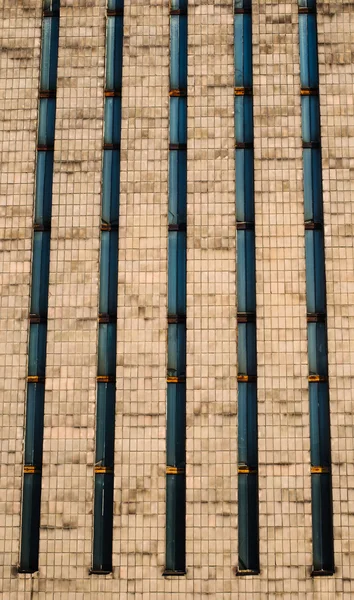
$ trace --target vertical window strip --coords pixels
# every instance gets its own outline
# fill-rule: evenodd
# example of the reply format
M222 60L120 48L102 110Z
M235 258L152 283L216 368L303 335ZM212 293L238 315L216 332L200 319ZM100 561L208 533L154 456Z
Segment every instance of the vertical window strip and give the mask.
M46 359L48 298L50 247L50 236L52 205L53 164L54 147L59 29L59 14L60 4L59 0L44 0L43 5L38 120L33 236L31 298L29 324L28 369L24 453L24 472L22 506L21 545L19 571L25 573L32 573L38 570L42 463Z
M332 499L329 390L328 375L328 354L326 312L326 294L323 207L319 89L316 0L299 0L299 28L302 128L305 232L307 320L308 326L309 396L310 412L310 442L311 464L313 562L313 576L334 574L333 510Z
M96 409L96 443L94 477L94 522L93 533L92 574L104 575L112 572L113 510L114 476L114 451L116 375L117 312L118 256L118 241L120 166L121 114L122 61L123 43L123 18L124 0L108 0L106 27L106 70L104 118L103 171L101 220L100 263L100 280L98 330L97 404Z
M257 420L257 371L256 326L255 227L254 196L253 105L252 84L252 0L235 0L234 7L235 121L236 206L237 248L237 307L238 337L238 575L255 575L259 573L259 518L258 495L258 443Z
M168 238L168 352L167 385L166 480L166 558L164 575L184 575L186 571L185 550L186 481L185 474L186 418L186 236L187 159L187 0L170 0L170 114Z

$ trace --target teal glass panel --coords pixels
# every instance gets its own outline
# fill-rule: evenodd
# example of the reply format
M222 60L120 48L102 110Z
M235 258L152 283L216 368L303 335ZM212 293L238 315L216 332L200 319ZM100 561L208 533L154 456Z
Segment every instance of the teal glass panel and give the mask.
M119 10L123 11L124 7L124 0L108 0L108 2L107 6L108 10L114 10L112 11Z
M257 371L256 337L256 325L254 322L238 323L238 373L245 375L256 375Z
M256 474L239 474L238 479L238 514L239 568L240 571L252 571L255 573L259 573L259 545L258 488L258 478Z
M123 47L122 43L123 39L123 16L107 16L106 37L106 90L120 90L122 83L122 59Z
M323 230L305 230L306 269L306 283L307 311L310 313L325 313L326 309L326 299L325 278L323 236Z
M186 410L186 383L167 384L167 422L166 445L166 461L169 466L173 466L181 468L185 467Z
M119 144L121 139L121 97L106 97L105 101L104 124L104 142L107 144Z
M49 226L51 221L52 205L53 166L53 151L37 151L36 179L35 215L34 222L36 225Z
M236 174L236 217L238 222L254 222L254 170L253 149L237 149L235 152Z
M238 301L238 312L255 312L256 308L255 277L255 236L253 230L237 230L237 279Z
M28 374L31 376L45 377L46 357L47 323L38 323L40 324L31 323L30 326L29 347L28 358Z
M99 324L98 347L98 362L97 373L101 376L115 376L116 370L116 323L111 323L105 324L101 323Z
M23 485L22 510L22 520L21 543L20 564L19 571L31 573L38 571L39 545L40 512L41 492L41 473L34 474L24 474Z
M95 572L112 572L112 547L113 525L113 474L95 474L95 480L94 503L94 516L93 549L93 557L92 570Z
M60 0L43 0L43 10L48 11L58 12L60 8Z
M312 8L312 9L316 8L316 0L298 0L300 9L301 8Z
M187 144L187 97L170 97L170 144Z
M312 496L312 524L313 546L313 564L314 574L324 572L331 575L334 571L333 524L332 501L332 491L331 474L312 474L311 478Z
M57 83L58 46L59 42L59 19L58 15L53 17L44 17L42 23L42 33L41 56L40 90L44 91L55 91Z
M238 382L238 461L240 465L244 465L252 468L256 468L258 463L258 441L257 418L257 387L256 383L250 383Z
M311 464L315 466L330 467L331 461L330 436L329 398L328 382L312 382L309 386L310 414L310 430L311 452Z
M251 9L252 7L252 0L235 0L234 5L235 8L238 9Z
M185 376L186 370L186 328L185 323L181 323L177 324L168 324L168 360L167 373L169 377Z
M28 383L27 392L26 419L25 444L24 461L26 465L41 466L42 462L43 433L44 411L44 383Z
M41 98L39 104L39 112L38 135L38 145L53 147L54 145L55 124L56 108L56 98Z
M113 466L114 458L114 443L115 421L115 383L103 383L99 382L97 385L97 397L96 420L96 465L107 466Z
M186 500L185 475L167 475L166 478L166 571L185 572L185 504Z
M184 315L186 308L186 232L182 231L170 231L168 238L168 314Z
M186 90L187 86L187 19L185 15L176 15L170 17L170 89Z
M253 100L252 96L236 96L234 101L235 113L235 140L239 143L253 143Z
M119 217L119 205L120 183L120 150L105 150L103 157L103 173L102 196L102 221L107 224L112 225L117 225Z
M175 150L169 152L169 197L168 220L169 224L173 224L186 223L187 186L187 151Z
M249 14L236 14L234 18L234 54L235 76L235 87L252 87L253 78L252 77L252 16Z
M308 323L308 346L309 368L309 374L313 375L328 376L328 364L327 341L327 328L325 323Z
M33 241L33 254L31 296L31 313L44 317L47 315L48 299L49 270L50 244L50 231L35 231Z
M112 315L115 315L117 310L117 293L118 271L118 231L101 231L101 237L100 260L100 282L99 305L99 312Z
M313 221L319 223L323 221L322 181L321 149L303 149L303 161L304 175L303 179L304 183L304 203L305 221Z
M188 2L188 0L170 0L170 8L173 10L187 10Z
M319 84L317 45L317 37L316 14L299 14L299 33L300 55L300 74L301 86L304 88L317 88Z
M320 143L320 121L319 98L318 96L304 96L301 98L302 112L302 138L305 143L315 142Z

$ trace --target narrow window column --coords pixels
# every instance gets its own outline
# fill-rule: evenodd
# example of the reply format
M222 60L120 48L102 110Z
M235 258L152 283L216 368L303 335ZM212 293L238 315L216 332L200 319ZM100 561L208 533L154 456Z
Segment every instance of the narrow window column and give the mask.
M254 575L259 573L258 459L257 407L257 361L256 336L255 239L253 126L252 67L252 0L235 0L234 7L235 115L236 208L237 232L237 286L238 356L238 575Z
M46 361L47 325L51 219L52 209L53 162L54 148L59 27L59 0L44 0L43 6L40 77L35 196L34 209L31 299L29 319L30 323L29 332L27 394L24 457L24 470L22 510L21 550L19 572L32 573L38 570L41 490L41 482Z
M329 396L326 309L326 293L323 209L319 88L316 7L316 0L299 0L300 75L301 83L302 129L304 181L304 194L307 310L309 378L311 472L312 501L313 575L332 575L334 571L333 527L332 500Z
M166 559L164 575L184 575L186 571L185 548L186 481L185 476L186 397L186 207L187 167L187 6L187 0L171 0L170 9L170 126L168 236L168 344L166 461Z
M97 405L96 410L96 442L94 496L94 522L92 574L106 574L112 572L113 501L115 409L116 385L117 300L118 264L118 241L121 117L122 54L123 42L123 14L124 0L108 0L106 32L106 72L104 122L103 170L101 224L100 271L100 283L98 329Z

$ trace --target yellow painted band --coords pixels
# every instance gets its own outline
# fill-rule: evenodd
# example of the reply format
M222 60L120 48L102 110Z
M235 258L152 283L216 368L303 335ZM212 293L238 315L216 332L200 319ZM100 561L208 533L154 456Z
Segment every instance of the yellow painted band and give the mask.
M252 382L256 381L256 376L242 375L238 375L237 377L237 381L240 382Z
M94 470L95 474L111 474L113 473L113 469L112 467L96 466L95 465Z
M97 376L96 378L97 382L106 383L114 383L115 381L115 377L113 376Z
M318 90L316 89L303 88L300 92L301 96L305 96L318 95Z
M181 97L186 96L186 94L185 90L181 90L175 89L174 90L170 90L169 95L171 97Z
M251 93L252 93L250 88L239 87L235 87L234 90L234 95L237 96L251 95Z
M311 382L325 382L327 381L327 377L325 376L315 375L311 375L308 377L308 381Z
M329 467L313 466L311 468L311 474L326 474L330 473L330 469Z
M242 466L239 466L238 469L238 474L257 474L257 470L256 469Z
M167 379L167 383L184 383L185 381L185 377L174 377L168 376Z
M38 467L31 465L24 465L24 473L27 474L33 474L40 473L41 471Z
M184 474L186 469L182 468L167 466L166 469L166 474L173 475L175 475Z
M27 378L27 382L30 383L35 383L44 382L45 377L35 376L28 376Z

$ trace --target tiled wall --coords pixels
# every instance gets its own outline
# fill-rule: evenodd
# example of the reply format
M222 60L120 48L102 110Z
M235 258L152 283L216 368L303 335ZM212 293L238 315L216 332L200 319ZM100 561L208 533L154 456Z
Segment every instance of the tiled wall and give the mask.
M331 419L334 527L334 547L337 572L330 589L340 597L350 598L354 593L353 571L354 567L354 436L353 397L354 353L354 270L353 217L354 165L353 161L354 85L353 45L354 41L354 7L348 0L337 2L320 1L318 19L321 123L322 141L325 237L329 356L329 375Z
M278 2L274 0L268 3L257 2L254 11L254 85L256 252L257 284L259 447L260 524L260 560L269 596L303 593L313 583L309 578L311 563L311 536L308 383L305 287L305 263L300 99L298 27L297 1ZM245 581L242 588L246 591L249 583Z
M49 300L47 363L39 572L33 575L18 575L26 373L40 45L41 0L4 1L1 9L0 86L1 175L0 235L0 411L1 435L0 492L0 596L7 600L107 598L157 600L172 598L269 598L350 599L354 593L354 435L352 382L354 358L353 146L354 108L353 78L354 8L349 0L318 0L321 123L322 133L334 511L335 575L330 578L310 578L312 556L303 190L297 0L253 0L253 32L259 449L261 575L237 578L237 476L236 251L234 145L233 0L190 0L188 15L188 130L187 366L187 576L163 579L165 555L165 452L169 62L169 0L125 1L124 24L118 307L115 490L112 576L88 575L91 565L96 378L99 247L101 198L106 0L61 1L61 5Z
M57 106L53 190L53 205L48 320L47 366L44 431L40 549L40 570L44 573L34 585L46 598L55 592L57 578L60 591L68 594L71 585L68 580L85 577L91 564L95 393L95 381L97 358L97 323L100 207L105 31L104 27L105 1L95 1L81 6L71 2L61 3L57 95Z
M187 589L191 598L227 594L234 587L235 579L232 570L237 560L237 456L236 407L237 385L236 348L236 252L234 138L233 2L219 2L190 2L188 15L189 29L188 109L187 284L187 570L194 576L187 575Z
M23 457L24 417L26 398L29 296L31 281L32 225L35 175L34 170L36 151L37 118L40 48L41 2L14 3L6 0L0 7L1 35L0 48L0 137L1 141L0 170L0 287L0 442L1 452L0 475L0 572L1 581L0 588L4 598L30 597L21 590L31 590L31 581L15 579L13 569L19 558L21 492L23 472Z

